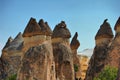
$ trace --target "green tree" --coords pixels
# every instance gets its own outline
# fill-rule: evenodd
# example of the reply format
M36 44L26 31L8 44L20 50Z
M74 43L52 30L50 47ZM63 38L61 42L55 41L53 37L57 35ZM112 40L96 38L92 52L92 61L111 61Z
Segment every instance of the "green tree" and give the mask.
M79 69L78 70L78 65L76 64L74 64L74 70L76 73Z
M103 71L97 76L99 77L96 77L92 80L115 80L117 76L117 73L118 69L113 67L107 66L103 69Z
M17 76L17 74L13 74L13 75L9 77L6 79L4 80L16 80Z

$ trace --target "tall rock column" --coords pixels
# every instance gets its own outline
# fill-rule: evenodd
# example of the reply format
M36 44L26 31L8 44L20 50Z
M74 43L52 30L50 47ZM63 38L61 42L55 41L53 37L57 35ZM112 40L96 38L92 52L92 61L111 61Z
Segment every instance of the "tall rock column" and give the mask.
M77 31L72 39L71 44L70 45L72 50L73 56L73 61L74 67L77 67L78 69L78 71L75 71L75 77L76 79L80 79L81 75L80 64L80 60L77 54L77 50L80 45L80 43L77 38L78 36L78 34Z
M71 35L68 29L67 28L67 27L64 21L60 21L62 22L57 25L56 26L53 31L52 39L53 51L55 61L56 77L57 80L74 80L74 70L72 52L70 46L69 39L71 36Z
M17 80L56 80L55 75L55 64L53 54L52 44L51 39L52 31L51 31L49 26L47 26L49 25L43 22L45 21L41 20L40 20L39 24L37 23L35 19L31 18L25 30L23 36L24 36L25 44L24 42L25 53L23 57L21 67L18 73Z
M119 66L119 64L120 60L119 62L120 54L120 17L119 17L116 23L114 28L115 32L116 32L115 37L111 43L111 45L108 51L108 56L106 62L107 64L113 67L114 67L118 68Z
M23 53L22 51L23 45L23 38L21 33L20 33L14 38L16 39L9 38L8 41L2 51L2 54L1 59L4 69L4 70L6 74L6 78L11 76L15 74L17 74L19 67L20 69L21 59L23 57L21 57Z
M101 72L105 65L105 61L107 57L107 53L109 45L113 37L113 35L110 25L107 21L107 18L100 27L100 28L97 33L95 37L96 45L94 49L93 55L92 56L90 60L88 69L86 73L86 77L85 80L93 80L94 77L98 76L98 73Z

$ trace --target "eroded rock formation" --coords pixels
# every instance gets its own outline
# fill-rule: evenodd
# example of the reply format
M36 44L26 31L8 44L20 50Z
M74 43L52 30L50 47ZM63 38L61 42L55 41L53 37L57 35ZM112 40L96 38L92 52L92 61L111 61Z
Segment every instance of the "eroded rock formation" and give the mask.
M53 51L54 56L55 60L56 77L57 80L74 80L74 70L73 61L73 57L71 56L73 56L70 46L69 39L71 36L71 35L68 29L67 28L67 27L64 21L60 21L62 22L58 24L53 31L52 39Z
M78 34L76 33L71 43L71 47L70 44L69 39L71 36L71 34L66 25L64 21L60 21L62 22L58 24L53 31L53 33L46 21L45 23L43 19L41 19L37 24L36 19L32 18L31 18L28 23L23 33L24 34L20 33L14 38L16 39L9 38L5 46L2 51L2 55L0 59L0 80L3 80L7 78L13 76L11 75L17 74L17 80L74 80L74 67L73 63L78 64L79 63L78 59L74 59L78 57L77 56L77 50L80 44L78 40L77 39ZM76 57L75 56L73 60L73 55L75 55ZM51 38L52 36L52 40Z
M110 47L108 51L108 52L107 61L106 59L107 64L113 67L114 67L118 68L119 64L120 52L120 19L119 17L116 23L114 28L116 32L115 37L111 43Z
M80 43L77 38L78 36L78 34L77 31L72 39L71 44L70 45L72 50L73 56L73 62L74 66L78 67L78 71L75 71L75 77L76 79L80 79L81 77L80 63L80 60L77 54L77 50L80 45Z
M38 46L32 47L25 53L25 54L22 60L22 64L19 73L18 71L18 76L17 80L56 80L55 77L55 65L53 59L54 59L53 56L52 51L52 47L51 43L45 43Z
M106 21L105 19L103 23L100 27L100 28L97 33L95 37L96 45L94 49L94 52L90 60L88 70L87 71L85 80L93 80L93 78L97 76L99 72L101 72L105 65L105 61L107 57L107 53L109 46L110 42L112 41L113 35L112 30L109 23L107 22L107 18Z
M116 80L120 80L120 57L119 60L119 65L118 69L117 78Z
M47 23L46 21L45 24L42 18L39 22L39 25L36 21L36 19L32 18L31 18L26 27L23 34L24 40L24 46L23 51L26 52L30 47L37 46L47 40L51 40L52 31L51 30L48 24Z
M7 76L6 72L5 71L2 59L0 57L0 80L4 80Z
M22 50L23 44L23 38L21 33L19 33L15 38L14 40L10 38L8 40L5 46L2 51L2 54L1 59L4 69L5 72L7 77L8 77L14 74L17 74L17 72L20 66L21 62L21 57L23 54Z
M35 19L31 18L25 30L23 35L24 37L24 47L23 51L25 52L24 57L23 56L21 67L19 71L18 70L18 75L17 80L27 80L25 79L32 80L55 80L55 66L53 54L51 40L52 31L51 30L47 23L43 23L45 22L41 19L38 24Z

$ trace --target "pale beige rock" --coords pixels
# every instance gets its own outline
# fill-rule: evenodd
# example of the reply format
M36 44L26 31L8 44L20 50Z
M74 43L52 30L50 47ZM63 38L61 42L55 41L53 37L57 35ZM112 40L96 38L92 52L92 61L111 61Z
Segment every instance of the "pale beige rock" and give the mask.
M17 74L17 72L19 68L21 63L21 58L23 57L21 57L23 54L22 50L23 44L23 38L21 33L20 33L14 38L16 39L12 40L8 45L8 41L7 43L3 50L2 49L2 54L1 58L3 63L4 70L6 73L6 77L8 77L14 74Z
M66 26L65 22L62 21L61 23L57 25L53 31L52 39L53 51L54 56L55 60L56 77L56 80L74 80L74 68L73 63L73 59L72 55L73 56L70 46L69 39L71 35L69 31Z
M80 45L80 43L77 38L78 36L78 34L77 31L72 39L70 46L72 51L73 57L73 63L75 67L75 64L78 68L78 70L79 71L75 72L75 77L76 79L80 79L81 77L81 73L80 62L79 58L77 54L77 50Z
M108 56L106 62L108 65L118 68L119 66L120 50L120 16L116 23L114 28L116 32L116 33L115 37L111 43L110 47L108 51Z
M43 43L38 46L33 47L31 48L26 52L24 57L23 58L20 70L19 69L17 80L56 80L55 77L55 72L56 74L55 69L55 64L53 60L54 60L52 50L52 46L50 42L47 42Z

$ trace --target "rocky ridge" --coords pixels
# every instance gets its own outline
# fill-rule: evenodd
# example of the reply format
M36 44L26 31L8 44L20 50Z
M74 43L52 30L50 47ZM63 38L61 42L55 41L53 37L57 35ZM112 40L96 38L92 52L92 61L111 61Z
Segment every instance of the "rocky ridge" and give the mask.
M120 30L119 25L120 27L119 23L120 25L120 19L119 17L116 23L114 28L116 32L115 37L113 37L112 29L111 28L109 23L105 21L107 21L107 18L100 27L100 28L97 33L95 37L96 46L95 46L93 54L90 60L88 68L86 73L86 77L85 80L93 80L93 78L98 76L98 74L102 71L105 66L115 67L119 69L118 74L118 76L116 80L120 80L119 78L120 70L119 66L120 60L119 47L120 49L119 44L120 39L119 36Z
M99 73L100 72L101 72L105 65L105 63L104 63L107 56L108 45L111 41L113 36L112 30L109 23L108 24L107 19L105 19L103 23L100 27L100 28L97 33L95 37L96 42L96 46L95 46L93 54L90 60L88 69L86 75L86 80L93 80L93 78L97 76Z
M15 74L17 74L17 79L15 80L74 80L75 77L74 64L75 63L73 59L73 47L71 50L70 41L71 34L64 21L63 21L55 26L55 28L52 33L52 31L49 26L47 22L44 22L44 20L42 18L37 24L36 19L32 18L31 17L23 33L24 34L20 33L14 38L16 39L9 38L5 46L2 51L2 55L0 59L0 80L3 80ZM77 39L77 38L78 34L76 32L76 37L73 38L72 45L75 46L75 49L77 53L77 49L79 46L80 45L78 40ZM76 56L78 55L75 52ZM77 44L76 41L76 39L77 40Z

